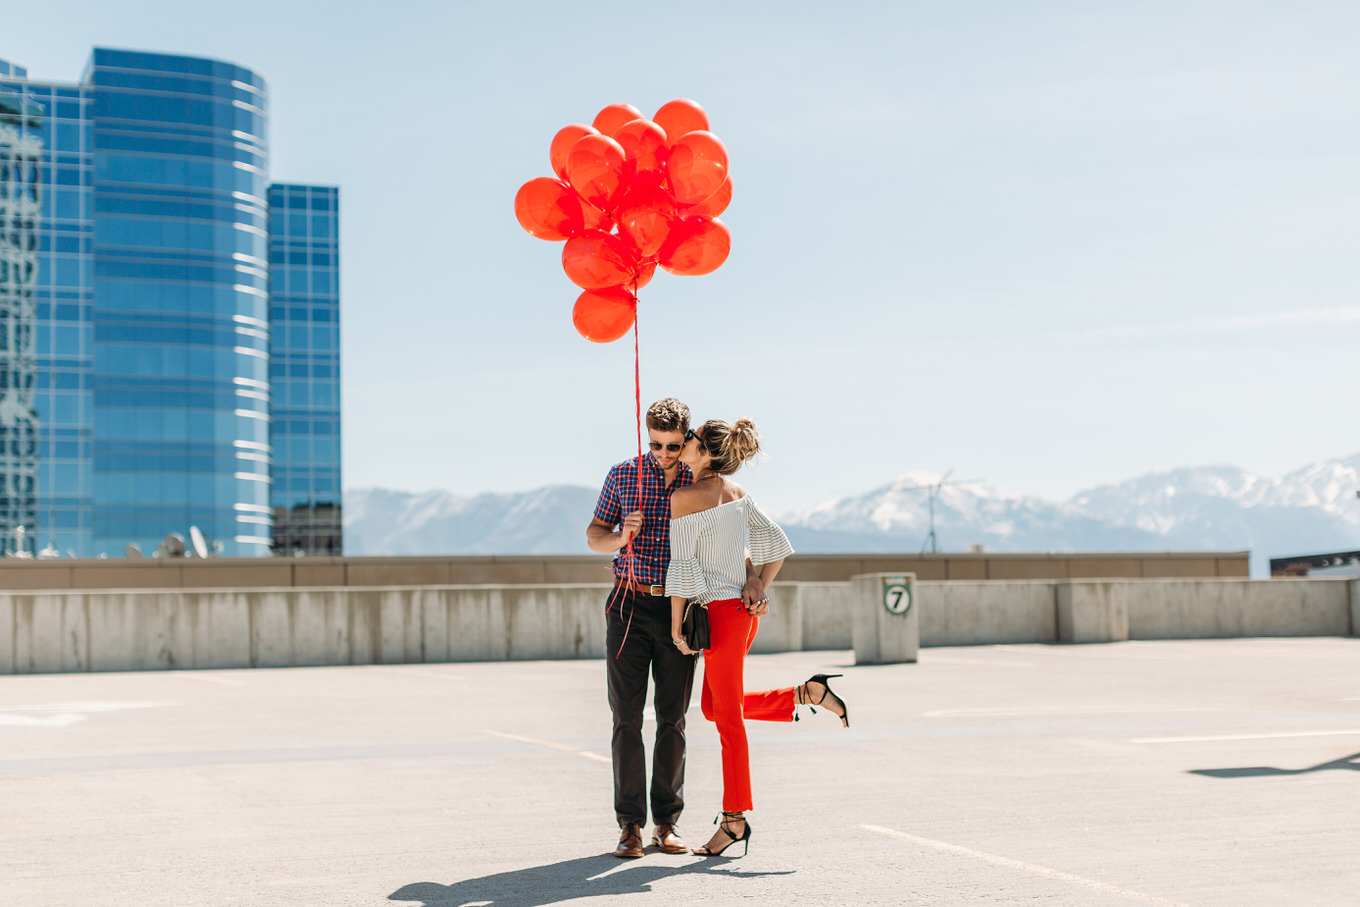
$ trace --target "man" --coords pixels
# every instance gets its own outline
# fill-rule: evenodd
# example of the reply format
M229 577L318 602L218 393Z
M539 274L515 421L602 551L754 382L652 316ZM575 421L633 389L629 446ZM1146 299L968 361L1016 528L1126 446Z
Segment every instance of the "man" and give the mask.
M688 852L675 826L683 809L685 754L685 715L690 703L696 658L681 654L672 641L670 601L663 590L670 553L670 495L677 488L692 484L692 473L678 458L689 428L690 410L681 401L668 397L651 405L646 414L650 453L642 458L639 500L639 462L633 458L613 466L606 478L586 537L591 550L601 553L617 552L613 562L615 585L608 603L606 647L608 697L613 717L612 752L616 816L622 832L614 856L629 858L643 857L642 827L646 824L648 800L642 727L649 669L655 682L654 701L657 729L654 743L650 805L655 824L651 842L667 854ZM758 578L748 564L748 582L743 596L751 603L764 597Z

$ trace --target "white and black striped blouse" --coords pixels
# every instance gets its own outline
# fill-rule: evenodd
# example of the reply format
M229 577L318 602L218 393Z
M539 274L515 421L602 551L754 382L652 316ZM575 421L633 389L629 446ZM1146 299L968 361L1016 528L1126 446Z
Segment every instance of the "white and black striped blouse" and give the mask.
M671 556L665 582L666 594L695 600L700 603L740 597L746 580L745 558L748 547L753 565L758 566L787 557L793 550L785 534L779 526L769 519L752 498L748 495L736 500L671 520L670 533Z

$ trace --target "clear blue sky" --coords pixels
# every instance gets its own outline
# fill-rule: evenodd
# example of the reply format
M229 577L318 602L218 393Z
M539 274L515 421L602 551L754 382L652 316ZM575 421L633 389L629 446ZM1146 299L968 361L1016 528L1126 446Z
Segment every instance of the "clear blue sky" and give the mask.
M946 470L1050 498L1170 466L1228 463L1271 474L1360 449L1354 398L1360 362L1360 6L1350 2L712 3L239 3L127 2L10 5L3 17L0 56L28 65L34 78L75 80L94 44L212 56L255 68L271 81L273 178L340 184L343 195L345 485L474 492L523 490L551 483L593 484L633 447L632 348L584 342L569 323L576 291L559 269L560 247L523 234L511 213L515 188L548 170L547 145L556 129L622 99L650 111L677 95L701 101L732 154L734 251L724 268L704 278L657 277L641 299L643 396L685 398L698 417L750 415L762 426L771 456L744 479L770 510L792 509L881 484L910 469Z

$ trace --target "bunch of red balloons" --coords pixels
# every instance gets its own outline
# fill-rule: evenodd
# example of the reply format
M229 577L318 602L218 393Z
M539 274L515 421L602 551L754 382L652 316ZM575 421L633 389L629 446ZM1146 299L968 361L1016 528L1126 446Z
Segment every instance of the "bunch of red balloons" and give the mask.
M572 313L577 331L594 342L612 342L627 333L636 318L637 290L649 282L658 266L676 275L706 275L723 264L730 251L730 231L717 217L728 207L732 191L726 147L710 130L707 113L694 101L679 99L664 104L649 121L632 104L614 103L601 110L591 125L571 124L558 131L550 145L551 167L558 177L540 177L523 184L515 198L515 214L522 227L533 236L550 241L565 241L561 259L566 276L582 289Z

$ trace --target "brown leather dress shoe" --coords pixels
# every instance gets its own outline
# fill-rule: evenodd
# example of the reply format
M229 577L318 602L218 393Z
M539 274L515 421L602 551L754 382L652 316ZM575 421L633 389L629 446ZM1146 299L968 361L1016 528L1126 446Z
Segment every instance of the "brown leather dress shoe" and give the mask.
M679 834L675 825L666 823L658 823L655 827L652 839L652 844L658 847L662 852L670 854L678 854L687 853L688 849Z
M640 823L628 823L622 827L622 831L619 842L613 853L615 857L626 858L640 858L644 856Z

